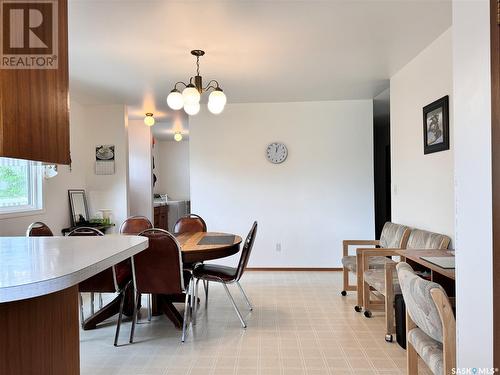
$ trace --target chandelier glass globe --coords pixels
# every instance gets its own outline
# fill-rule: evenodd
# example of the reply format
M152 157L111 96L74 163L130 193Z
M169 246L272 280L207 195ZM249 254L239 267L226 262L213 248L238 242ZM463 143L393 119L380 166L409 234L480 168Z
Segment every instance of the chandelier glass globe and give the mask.
M189 115L196 115L200 110L200 106L199 102L196 102L192 103L186 103L184 104L184 108L185 112Z
M188 85L183 91L182 94L183 100L185 105L190 104L199 103L200 99L200 94L197 88L192 85Z
M167 103L170 108L174 110L178 110L182 108L184 104L184 101L183 96L178 90L174 89L170 93L167 97Z

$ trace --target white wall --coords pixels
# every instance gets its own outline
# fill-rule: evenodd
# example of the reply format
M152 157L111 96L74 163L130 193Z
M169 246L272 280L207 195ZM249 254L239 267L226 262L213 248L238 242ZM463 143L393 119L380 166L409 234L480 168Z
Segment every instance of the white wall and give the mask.
M456 229L455 241L456 245L457 299L457 330L458 346L457 350L458 364L459 368L470 367L493 367L493 330L492 221L491 156L491 117L489 0L480 0L476 1L453 1L453 57L455 133Z
M129 216L128 191L128 137L127 133L128 117L125 105L103 105L85 107L85 141L86 145L85 156L87 162L86 173L86 181L91 217L100 209L112 209L113 220L117 225L115 232L121 223ZM102 144L115 144L115 173L111 175L95 175L95 147Z
M130 215L139 215L148 217L153 222L153 205L152 166L152 141L151 128L145 125L143 120L130 120L128 128L129 146L129 189Z
M249 104L228 104L222 115L216 116L205 110L190 119L190 166L192 212L200 214L206 219L209 230L231 232L246 236L254 219L259 222L259 230L249 266L257 267L339 267L341 257L341 240L349 238L370 239L374 237L373 162L372 127L372 100L289 103ZM266 146L273 141L283 141L289 149L288 159L282 165L273 165L265 159ZM282 243L282 252L276 252L276 243ZM234 264L235 258L225 262Z
M392 192L392 221L423 229L446 234L452 238L454 237L454 185L453 176L454 144L453 139L454 129L453 112L450 108L450 150L424 155L423 148L423 117L422 110L424 106L444 96L449 95L451 109L453 105L452 54L452 33L450 28L390 79L391 114L391 170Z
M181 200L190 200L189 153L189 141L183 141L179 142L173 141L158 141L155 145L155 173L158 179L157 183L154 189L156 193L168 194L169 198Z
M57 176L49 180L44 180L44 211L40 214L0 219L0 236L24 235L28 225L35 221L44 221L56 235L61 235L61 229L70 226L70 216L67 189L86 189L89 203L90 214L94 215L99 208L112 208L114 220L118 226L128 215L127 188L127 178L128 172L127 163L128 155L127 146L126 111L124 106L83 106L72 100L70 107L70 144L72 165L70 170L69 166L59 166ZM96 176L94 172L95 154L95 145L108 143L116 145L116 175L104 176Z

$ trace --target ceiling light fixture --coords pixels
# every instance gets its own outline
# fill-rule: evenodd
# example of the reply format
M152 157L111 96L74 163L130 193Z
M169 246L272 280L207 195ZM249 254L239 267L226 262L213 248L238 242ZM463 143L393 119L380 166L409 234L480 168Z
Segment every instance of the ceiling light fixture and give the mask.
M216 114L220 114L224 109L227 99L223 91L216 80L209 81L206 87L203 87L202 76L200 75L199 60L205 53L203 50L192 50L191 54L196 57L196 62L197 68L195 77L190 77L188 85L181 81L176 83L167 98L167 103L170 108L174 110L180 110L182 107L188 115L196 115L200 109L200 104L201 94L213 90L210 94L208 100L208 108L211 113ZM182 93L177 89L177 85L183 85L184 87Z
M183 137L181 133L182 132L175 132L174 136L174 140L178 142L182 141Z
M151 127L152 126L155 124L155 120L153 116L153 113L146 113L145 115L144 122L146 125Z

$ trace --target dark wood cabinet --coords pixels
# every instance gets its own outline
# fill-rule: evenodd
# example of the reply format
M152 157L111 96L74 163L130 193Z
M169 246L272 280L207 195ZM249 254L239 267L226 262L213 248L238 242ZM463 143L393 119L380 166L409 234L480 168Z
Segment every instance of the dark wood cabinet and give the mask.
M166 205L162 205L160 206L154 207L154 227L157 228L168 230L168 206Z
M60 0L53 6L58 6L57 11L57 25L57 69L4 69L0 66L0 156L40 161L49 163L70 164L69 111L68 37L67 0ZM41 35L52 34L53 29L48 22L43 22L40 31Z

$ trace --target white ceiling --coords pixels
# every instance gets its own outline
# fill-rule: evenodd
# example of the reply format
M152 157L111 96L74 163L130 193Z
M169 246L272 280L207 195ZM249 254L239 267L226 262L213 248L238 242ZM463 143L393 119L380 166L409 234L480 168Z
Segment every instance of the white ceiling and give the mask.
M151 111L160 119L169 116L165 100L175 81L186 80L195 73L195 58L189 54L191 49L204 49L207 53L201 60L201 73L205 80L218 79L230 102L274 102L372 98L388 86L388 79L451 25L451 1L400 0L390 1L367 0L363 1L213 1L83 0L69 0L70 73L72 97L84 104L124 103L130 106L132 117L142 117L144 112Z

